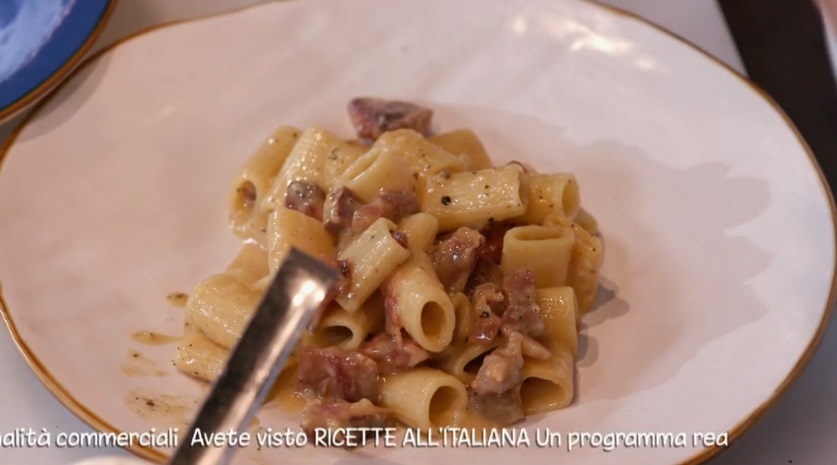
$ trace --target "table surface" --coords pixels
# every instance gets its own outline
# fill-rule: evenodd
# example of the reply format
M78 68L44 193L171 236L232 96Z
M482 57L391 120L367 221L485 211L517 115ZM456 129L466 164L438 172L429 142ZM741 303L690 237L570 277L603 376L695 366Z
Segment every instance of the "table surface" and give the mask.
M837 384L837 372L829 366L837 357L837 332L832 328L826 333L821 348L800 378L766 415L742 438L720 456L710 461L710 465L735 465L820 464L833 463L837 450L837 411L837 403L828 401ZM0 337L0 405L0 436L19 428L46 429L52 433L90 431L89 427L74 416L46 390L24 362L9 337L3 333ZM713 0L604 0L603 2L631 11L661 25L687 39L743 73L743 67L720 10ZM94 48L98 49L121 38L154 25L219 13L263 2L263 0L120 0L114 15ZM54 448L0 449L0 463L65 464L88 457L104 455L127 455L124 451L116 449L58 449ZM0 127L0 144L17 123L18 119Z

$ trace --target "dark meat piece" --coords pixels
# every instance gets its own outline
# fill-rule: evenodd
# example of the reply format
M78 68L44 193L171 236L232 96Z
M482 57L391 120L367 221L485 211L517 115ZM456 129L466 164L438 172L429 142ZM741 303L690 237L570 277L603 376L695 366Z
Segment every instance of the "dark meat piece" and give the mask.
M517 333L522 336L521 347L521 353L525 356L540 360L548 360L551 356L551 352L539 342L530 336L514 331L510 326L502 326L500 332L508 339L512 338L512 333Z
M378 219L382 217L386 218L396 223L402 219L419 211L419 201L414 191L381 190L371 202L360 207L355 211L352 220L352 229L357 233L362 232Z
M505 222L500 223L493 223L486 227L481 232L485 238L483 245L479 248L479 255L490 259L495 263L500 263L502 256L504 238L507 231L513 227L513 225Z
M400 318L400 310L398 302L392 293L388 282L385 283L382 289L382 295L384 307L385 324L385 333L393 337L396 341L400 342L402 333L403 325Z
M498 289L502 287L504 277L504 273L498 264L491 259L484 256L480 256L466 286L465 293L472 296L475 288L482 284L490 283L495 285Z
M540 308L537 303L535 289L535 282L534 273L527 269L518 269L505 276L502 290L506 297L506 308L502 316L503 325L508 325L513 329L524 334L537 337L543 333L544 325L540 315Z
M477 395L496 395L504 393L522 382L522 370L524 362L522 352L523 335L517 332L512 332L505 344L485 357L475 379L471 382L470 386Z
M329 192L325 200L323 210L323 220L325 229L330 233L337 236L342 230L351 226L353 216L361 202L351 189L344 186Z
M448 237L437 244L432 250L430 254L431 261L440 281L449 293L460 292L465 288L470 274L474 269L478 257L477 250L486 240L478 231L462 226Z
M320 428L329 429L335 431L339 428L383 428L389 425L389 410L376 406L366 398L354 403L342 401L325 402L318 399L308 401L301 415L301 426L303 430L310 438L314 438L315 430ZM359 430L348 434L363 434ZM360 444L362 437L352 442ZM366 438L372 438L374 433L369 433Z
M285 203L285 206L290 209L295 210L318 220L322 220L325 196L321 188L312 182L306 181L293 181L288 185Z
M429 353L419 345L408 335L397 338L387 334L381 334L361 346L360 351L377 362L380 372L391 374L406 371L425 361L429 358Z
M409 244L408 243L408 237L404 232L396 230L391 230L390 233L395 240L404 248L408 248Z
M255 186L251 181L245 181L237 188L237 192L240 197L244 207L249 208L254 206L257 198L257 194Z
M493 394L481 395L472 390L470 392L470 404L473 411L486 418L496 421L501 424L506 425L510 425L524 419L525 415L522 408L522 403L518 393L514 390L507 391L501 394Z
M400 129L412 129L426 136L430 133L433 110L411 103L399 101L360 97L351 100L348 105L349 116L359 138L375 140L385 132Z
M504 294L497 289L497 286L491 283L486 283L476 287L472 298L473 318L473 322L471 331L467 338L467 342L478 344L488 344L492 342L497 335L503 320L497 315L503 311Z
M378 395L378 374L376 362L364 354L354 351L346 353L334 347L319 349L311 347L303 347L299 352L298 371L299 381L303 386L312 390L321 398L332 400L343 400L354 402L364 399L376 400Z

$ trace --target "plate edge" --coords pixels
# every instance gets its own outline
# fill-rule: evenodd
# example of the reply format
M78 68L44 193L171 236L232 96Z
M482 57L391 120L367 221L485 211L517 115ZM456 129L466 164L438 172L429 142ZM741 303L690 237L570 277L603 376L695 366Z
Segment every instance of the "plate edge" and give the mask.
M622 8L604 3L600 0L576 0L585 3L591 4L618 15L644 24L672 38L695 51L731 74L770 105L788 126L804 149L816 173L831 210L832 229L837 239L837 208L832 190L813 151L794 123L772 97L757 84L728 64L693 42L661 25ZM771 396L728 431L731 445L743 436L772 408L802 374L819 348L829 325L837 303L837 248L832 258L833 265L831 287L819 326L800 357L786 377L779 385ZM716 446L705 448L677 465L700 465L727 450L729 446Z

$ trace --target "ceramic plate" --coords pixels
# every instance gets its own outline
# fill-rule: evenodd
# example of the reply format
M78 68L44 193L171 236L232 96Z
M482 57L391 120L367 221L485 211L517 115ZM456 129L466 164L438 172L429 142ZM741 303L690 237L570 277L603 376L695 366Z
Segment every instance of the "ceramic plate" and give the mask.
M115 0L5 0L0 5L0 48L3 52L0 56L0 121L17 112L52 88L71 70L98 35L115 3Z
M739 436L796 377L816 347L834 300L835 239L832 200L812 156L787 119L753 86L692 47L639 20L590 3L567 0L405 0L308 0L264 5L225 16L160 29L122 43L83 68L37 111L7 149L0 176L0 264L7 322L24 355L49 388L72 410L99 430L140 432L185 426L205 390L170 364L177 342L153 345L130 334L144 330L176 337L181 331L183 311L165 301L171 291L189 291L199 280L225 267L240 247L227 227L226 197L236 171L257 145L278 125L318 125L348 137L352 131L343 109L352 96L371 95L420 101L435 108L437 128L474 128L497 161L524 160L541 169L574 171L580 183L583 205L597 216L607 243L600 306L583 320L576 400L565 410L530 418L523 424L534 441L530 448L373 448L352 452L334 448L252 447L238 452L238 463L274 463L316 458L325 463L505 463L606 465L698 463L723 448L703 444L706 434ZM271 406L258 414L261 428L298 430L296 419ZM548 430L562 435L562 445L537 448L533 437ZM671 434L674 443L636 443L640 433ZM160 461L169 451L136 447L142 455ZM567 450L572 434L588 434L586 443Z

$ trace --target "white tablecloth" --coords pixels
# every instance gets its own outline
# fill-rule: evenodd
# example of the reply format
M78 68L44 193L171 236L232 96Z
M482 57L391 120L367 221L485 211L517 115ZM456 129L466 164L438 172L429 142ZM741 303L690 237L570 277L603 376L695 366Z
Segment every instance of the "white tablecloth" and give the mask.
M809 464L814 465L835 463L837 449L837 402L832 402L831 395L837 385L837 371L830 366L837 358L837 332L831 330L825 337L822 347L807 370L790 390L748 434L718 458L711 461L711 465L749 465ZM0 333L0 435L10 433L19 428L46 429L53 433L91 431L88 427L61 405L42 385L21 358L8 336ZM610 4L637 13L679 34L739 70L743 67L719 9L714 0L604 0ZM120 0L113 17L96 46L101 47L129 34L157 24L208 15L259 3L264 0ZM87 457L108 454L128 454L120 450L70 449L45 448L19 449L0 448L0 464L65 464ZM10 129L17 121L0 128L0 144L4 140Z

